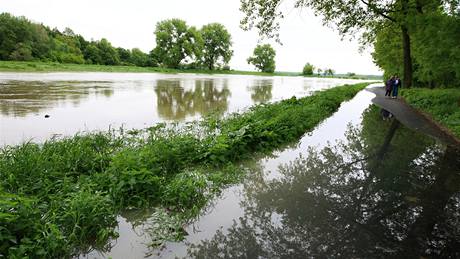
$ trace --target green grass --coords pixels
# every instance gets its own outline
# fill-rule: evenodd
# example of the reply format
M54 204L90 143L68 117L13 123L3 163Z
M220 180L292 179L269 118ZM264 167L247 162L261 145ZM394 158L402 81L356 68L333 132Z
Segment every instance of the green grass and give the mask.
M455 135L460 138L460 89L437 89L415 88L410 89L402 89L402 95L408 104L430 115L433 119L450 130Z
M178 73L218 74L241 75L275 76L302 76L301 72L282 72L280 71L272 73L268 73L252 71L226 70L213 70L215 71L198 69L174 69L155 67L120 66L97 65L81 64L68 64L53 62L43 62L33 61L29 62L21 61L0 61L0 71L7 72L118 72L153 73L169 73L173 74ZM326 78L341 78L364 79L379 79L379 76L365 75L357 75L350 77L343 75L337 75L335 76L326 76ZM317 76L309 76L313 78Z
M116 215L126 209L155 207L159 222L152 231L152 237L156 246L166 239L180 240L185 234L181 227L184 223L198 215L209 200L225 186L238 180L244 171L236 162L251 158L256 153L266 153L298 139L336 111L342 102L351 98L369 83L362 83L329 89L304 98L293 98L276 103L259 105L242 114L233 114L223 118L210 117L183 126L160 124L147 129L115 132L101 132L49 140L42 144L26 143L21 145L4 147L0 152L0 257L15 258L23 257L42 258L66 257L86 250L92 246L103 249L110 239L115 238Z

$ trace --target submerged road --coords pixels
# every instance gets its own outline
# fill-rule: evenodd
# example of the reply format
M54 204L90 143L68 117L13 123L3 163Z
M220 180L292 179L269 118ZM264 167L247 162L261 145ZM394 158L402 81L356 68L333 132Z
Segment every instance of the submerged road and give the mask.
M413 108L400 99L392 99L385 96L385 91L383 87L372 87L365 89L377 95L372 99L372 103L388 111L393 114L393 116L406 126L414 130L424 133L449 145L460 145L460 141L450 133L446 129L435 123L419 111Z

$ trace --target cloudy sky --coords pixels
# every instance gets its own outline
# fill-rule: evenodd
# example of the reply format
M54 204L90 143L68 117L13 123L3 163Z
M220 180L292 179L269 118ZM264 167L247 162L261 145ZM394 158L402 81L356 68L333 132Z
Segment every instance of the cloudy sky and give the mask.
M232 35L234 54L230 64L233 69L254 70L246 62L247 57L251 55L252 51L259 40L256 31L245 32L238 27L242 14L239 10L240 0L129 0L2 0L0 4L0 12L9 12L15 15L23 15L33 21L61 29L68 27L88 39L94 39L107 38L116 47L132 48L137 47L147 52L155 46L154 30L156 22L170 18L180 18L186 21L188 25L199 27L207 23L216 22L224 24ZM276 60L276 71L300 71L305 63L309 62L318 67L324 68L329 67L340 73L353 72L361 74L381 74L380 70L374 65L368 49L365 53L359 53L357 41L342 40L334 30L323 26L320 19L313 16L309 10L297 10L289 7L285 10L289 13L281 26L280 36L283 46L273 43L277 53Z

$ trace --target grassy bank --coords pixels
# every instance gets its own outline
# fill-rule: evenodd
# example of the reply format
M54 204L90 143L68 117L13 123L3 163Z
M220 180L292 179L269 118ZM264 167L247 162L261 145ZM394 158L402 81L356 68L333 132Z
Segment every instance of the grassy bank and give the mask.
M0 61L0 71L7 72L121 72L144 73L188 73L211 74L245 75L270 76L302 76L302 73L292 72L281 72L267 73L252 71L224 70L217 70L213 71L209 70L183 69L172 69L156 67L119 66L96 65L82 64L68 64L48 62L32 62L10 61ZM342 78L365 79L377 80L381 78L377 76L357 75L352 77L348 77L345 75L339 75L335 76L328 76L325 78Z
M428 114L436 121L450 130L455 135L460 138L460 89L435 89L413 88L411 89L403 89L402 94L408 104Z
M235 114L222 118L210 117L182 127L162 124L143 130L123 132L102 132L75 136L57 140L49 140L42 144L26 143L17 146L5 147L0 152L0 255L9 258L19 257L46 258L63 257L77 253L92 245L103 249L108 240L115 237L116 215L125 209L157 207L160 217L160 225L167 228L160 231L153 230L152 235L160 244L162 239L180 239L184 234L182 224L197 215L211 197L226 185L238 179L243 170L233 163L249 158L256 152L267 153L282 145L296 140L335 112L343 101L350 99L368 83L332 88L301 99L294 98L276 103L259 105L242 114Z

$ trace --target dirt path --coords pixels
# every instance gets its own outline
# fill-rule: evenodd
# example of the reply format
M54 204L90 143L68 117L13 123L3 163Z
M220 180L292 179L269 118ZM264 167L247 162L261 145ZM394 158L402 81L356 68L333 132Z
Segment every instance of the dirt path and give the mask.
M426 116L419 111L413 108L400 99L392 99L385 96L385 91L383 87L373 87L365 89L377 95L371 100L374 104L392 113L399 121L405 125L410 128L428 135L437 139L450 145L460 145L460 141L439 125L431 120Z

